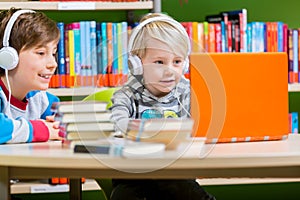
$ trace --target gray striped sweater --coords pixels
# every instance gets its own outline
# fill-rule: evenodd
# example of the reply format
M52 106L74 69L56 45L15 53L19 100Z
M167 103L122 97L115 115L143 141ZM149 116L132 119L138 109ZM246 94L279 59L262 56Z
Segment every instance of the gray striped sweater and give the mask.
M111 107L112 113L112 119L116 125L116 131L120 131L125 133L127 129L127 125L130 118L140 119L145 118L186 118L190 116L190 81L182 76L181 80L173 90L167 95L163 97L158 98L153 95L144 87L142 77L141 75L134 76L130 74L128 81L122 88L115 92L112 98L113 106Z

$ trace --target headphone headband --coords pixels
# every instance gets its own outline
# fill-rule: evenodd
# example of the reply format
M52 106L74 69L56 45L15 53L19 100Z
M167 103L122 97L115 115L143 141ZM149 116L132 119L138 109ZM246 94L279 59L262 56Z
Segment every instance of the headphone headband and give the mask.
M36 11L30 10L19 10L14 13L13 14L9 20L7 24L4 32L3 41L3 47L8 47L9 45L9 39L12 28L15 22L20 15L24 13L33 13Z
M148 24L155 21L159 21L166 22L172 25L176 28L182 33L183 33L188 40L189 41L189 37L186 30L185 29L182 25L182 24L175 20L169 17L158 16L156 17L148 18L137 25L133 30L130 37L128 44L128 49L129 55L132 50L134 41L137 35L142 28ZM188 41L188 54L192 53L191 52L191 46L189 42Z

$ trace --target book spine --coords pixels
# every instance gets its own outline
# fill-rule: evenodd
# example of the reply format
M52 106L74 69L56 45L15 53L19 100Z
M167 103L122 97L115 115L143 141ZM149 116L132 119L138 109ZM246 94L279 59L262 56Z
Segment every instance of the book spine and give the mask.
M69 65L70 69L68 78L67 83L67 84L69 87L73 87L74 86L75 72L75 64L74 53L75 55L74 46L74 32L72 28L72 26L70 23L70 29L68 31L68 38L69 54Z
M57 53L58 59L57 57L58 63L58 71L59 87L66 87L65 78L66 71L65 70L65 56L64 35L64 23L62 22L58 22L57 25L60 32L60 38L58 44L58 51L57 49L58 55Z
M293 40L292 38L293 42L293 68L294 78L295 78L294 82L299 82L298 76L299 78L298 71L299 73L298 64L298 31L297 29L293 29Z
M100 77L100 85L103 86L107 85L107 72L108 60L107 43L107 27L106 22L102 22L101 24L102 42L102 69Z
M117 66L116 75L116 79L115 86L119 86L124 85L121 83L122 81L123 72L122 74L123 68L123 49L123 41L122 36L123 38L122 31L122 22L118 23L117 24L117 62L118 62ZM127 33L127 30L126 31Z
M221 25L220 23L216 23L215 26L215 52L222 52L222 36L221 29Z
M86 86L86 81L87 71L86 56L87 58L86 51L86 35L85 30L86 22L84 21L80 21L80 44L81 48L80 51L81 62L80 67L81 65L80 76L80 85L82 86Z
M122 31L121 35L122 39L122 64L120 70L122 75L120 83L122 85L127 81L128 77L129 70L128 65L128 55L127 51L128 47L127 48L128 40L128 23L126 22L122 22Z
M80 77L81 71L81 55L80 33L80 23L78 22L72 22L71 25L73 30L74 38L74 59L75 77L75 84L73 85L80 86L80 81L81 75Z
M113 47L114 49L113 42L113 23L111 22L107 22L107 28L106 26L107 34L107 59L108 57L107 66L107 81L104 86L113 86L111 85L110 84L110 79L112 79L113 69Z
M101 77L100 75L102 71L102 40L101 33L102 35L101 30L101 24L100 22L96 22L96 37L97 53L97 74L98 72L97 77L97 86L100 87L101 87Z
M91 62L91 69L92 73L91 78L91 84L92 86L96 86L97 84L97 76L98 72L97 67L97 54L96 37L96 21L90 21L90 44Z
M68 33L69 29L70 29L69 24L65 24L64 36L65 50L65 77L66 87L69 88L70 86L69 78L70 74L70 65L69 48L69 40L68 36L69 37Z
M86 50L85 48L86 54L86 70L87 74L85 82L86 84L86 86L92 86L92 61L91 54L92 56L91 47L91 25L90 21L86 21L85 24L85 33L86 39L85 37L86 46Z

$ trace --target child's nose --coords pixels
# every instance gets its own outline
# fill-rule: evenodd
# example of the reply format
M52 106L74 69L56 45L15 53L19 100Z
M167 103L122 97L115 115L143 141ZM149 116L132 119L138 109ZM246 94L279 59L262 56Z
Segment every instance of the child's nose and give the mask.
M52 56L52 57L48 59L47 68L54 68L54 70L57 66L57 63L55 58Z

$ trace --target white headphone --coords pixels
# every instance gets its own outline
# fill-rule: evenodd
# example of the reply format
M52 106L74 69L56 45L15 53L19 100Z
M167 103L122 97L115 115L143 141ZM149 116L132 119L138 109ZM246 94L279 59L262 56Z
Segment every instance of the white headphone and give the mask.
M11 70L15 68L17 66L19 59L17 50L10 46L9 45L9 40L11 31L14 24L17 19L21 14L26 13L33 13L36 11L30 10L18 10L12 15L8 22L4 31L3 42L3 46L0 50L0 67L6 70Z
M132 68L130 72L134 75L139 75L143 74L143 71L141 59L136 55L132 55L131 53L133 46L134 41L137 35L142 28L146 25L152 22L157 21L167 22L168 23L175 27L182 33L186 36L187 40L190 41L189 37L186 30L185 29L182 25L182 24L171 18L167 17L157 16L158 17L149 18L143 21L133 29L128 44L128 51L129 53L128 60L130 63ZM184 62L183 73L187 72L189 68L189 61L188 56ZM191 46L190 42L188 44L188 50L187 55L191 54Z

